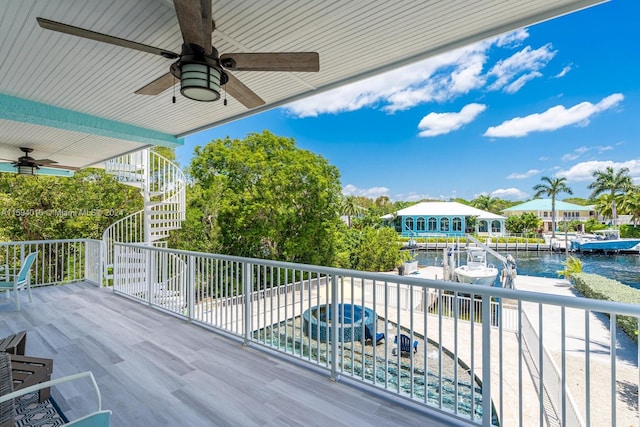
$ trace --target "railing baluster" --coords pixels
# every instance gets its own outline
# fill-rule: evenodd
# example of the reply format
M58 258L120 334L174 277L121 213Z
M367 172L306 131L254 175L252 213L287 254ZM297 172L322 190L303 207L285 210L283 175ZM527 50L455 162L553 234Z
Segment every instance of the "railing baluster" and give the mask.
M611 375L611 424L615 427L617 420L616 389L616 351L617 339L616 335L617 331L617 317L615 313L610 313L610 353Z

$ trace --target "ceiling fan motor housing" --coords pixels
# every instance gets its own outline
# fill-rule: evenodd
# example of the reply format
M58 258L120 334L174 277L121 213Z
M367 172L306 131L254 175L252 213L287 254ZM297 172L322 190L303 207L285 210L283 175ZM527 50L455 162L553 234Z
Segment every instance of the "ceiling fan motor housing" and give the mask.
M225 84L228 80L227 76L222 70L216 57L196 53L183 55L171 67L171 73L182 82L180 91L182 95L193 100L209 102L218 100L220 97L220 86Z

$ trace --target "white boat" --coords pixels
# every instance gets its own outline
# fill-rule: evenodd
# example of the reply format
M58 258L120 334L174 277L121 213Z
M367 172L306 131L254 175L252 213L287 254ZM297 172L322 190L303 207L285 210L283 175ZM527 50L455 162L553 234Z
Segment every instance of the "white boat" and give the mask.
M467 263L454 269L457 280L462 283L485 285L490 286L494 285L497 276L499 272L498 268L497 268L491 264L487 264L487 250L480 248L469 248L467 251Z
M640 239L634 238L621 238L618 229L609 229L607 230L596 230L592 236L584 235L571 241L571 250L582 252L603 252L607 253L612 252L629 251L638 252L637 246L640 245Z

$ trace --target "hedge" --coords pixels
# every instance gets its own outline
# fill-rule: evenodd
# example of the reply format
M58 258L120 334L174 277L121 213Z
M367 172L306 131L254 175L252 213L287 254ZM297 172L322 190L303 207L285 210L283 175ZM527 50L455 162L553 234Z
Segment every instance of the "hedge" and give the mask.
M573 283L576 289L583 295L588 298L612 301L617 302L635 304L640 304L640 290L634 288L614 280L603 277L595 274L583 273L572 274ZM637 343L638 341L638 319L634 317L619 315L617 318L617 325L629 336Z

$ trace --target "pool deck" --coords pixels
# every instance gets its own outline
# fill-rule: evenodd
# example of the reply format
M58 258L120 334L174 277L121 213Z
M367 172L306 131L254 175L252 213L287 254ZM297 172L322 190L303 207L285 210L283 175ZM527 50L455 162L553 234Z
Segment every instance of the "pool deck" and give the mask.
M617 343L615 365L617 385L616 421L611 423L609 405L599 405L598 402L611 402L610 390L612 366L610 347L610 333L609 320L606 316L590 313L589 320L589 332L591 395L591 425L639 425L638 414L638 356L637 345L619 329L616 338ZM567 308L565 312L566 337L565 342L566 353L565 364L568 392L571 396L583 418L586 411L586 386L584 382L585 360L585 316L583 311ZM511 407L517 409L515 392L518 388L518 347L517 334L505 331L503 335L502 370L506 385L503 412L505 425L517 425L519 414L510 412ZM561 309L545 305L543 313L543 331L545 349L553 358L558 368L562 370ZM527 276L518 276L515 283L516 289L562 296L582 297L567 280ZM538 395L531 375L524 367L523 382L524 426L538 421ZM535 303L523 303L523 311L530 320L535 330L539 334L539 305ZM435 279L442 277L442 267L422 267L416 277ZM454 346L453 334L446 333L441 335L443 346ZM474 352L477 373L481 371L481 352L476 348ZM492 365L492 387L498 383L499 367ZM458 350L461 359L470 352L459 339ZM471 329L467 322L458 322L459 335L466 332L461 328ZM428 336L437 341L439 332L428 327ZM492 361L499 360L499 354L494 352L497 346L492 344ZM498 342L498 330L492 332L492 343ZM443 325L443 329L451 331L453 320ZM480 328L476 328L476 337L480 337ZM496 408L500 408L500 402L495 402ZM515 357L504 357L504 355L515 355Z

